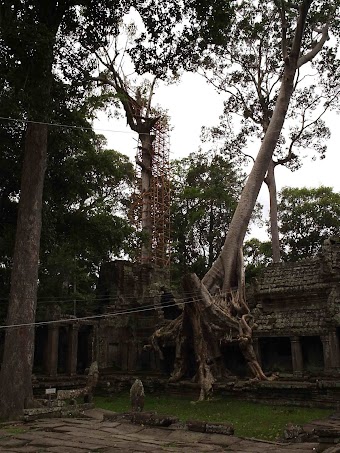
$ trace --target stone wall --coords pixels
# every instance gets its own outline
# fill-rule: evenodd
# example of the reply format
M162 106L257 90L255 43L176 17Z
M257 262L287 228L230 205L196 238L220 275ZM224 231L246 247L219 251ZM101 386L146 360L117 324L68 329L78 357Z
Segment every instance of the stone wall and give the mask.
M254 332L255 339L281 337L283 346L285 338L289 338L291 342L291 357L294 373L298 375L306 371L307 363L309 368L316 368L320 365L316 350L320 349L323 359L323 371L330 372L337 372L340 366L339 345L340 310L340 240L332 238L326 241L320 253L316 258L303 260L293 263L281 263L269 265L258 279L249 296L250 304L257 326ZM261 358L261 349L259 345L259 355Z
M167 289L168 285L168 272L149 264L145 265L135 264L125 261L115 261L102 267L99 279L98 290L98 297L103 298L102 311L109 316L100 321L97 330L97 340L98 344L97 359L100 368L110 368L114 370L128 371L137 370L155 370L159 368L158 358L154 352L142 348L148 343L148 339L154 331L157 326L161 325L164 320L163 300L168 300L171 296Z
M168 272L151 265L134 264L126 261L115 261L104 265L100 273L97 298L100 303L96 307L98 319L60 323L39 327L36 338L41 347L37 349L38 369L47 375L55 377L60 374L76 375L83 372L93 360L97 360L100 370L125 373L171 371L171 364L162 364L166 369L162 370L157 354L145 347L152 333L168 319L174 319L180 312L169 289ZM266 372L275 371L292 374L296 377L305 377L311 374L339 375L340 366L340 241L331 238L324 245L318 257L293 263L281 263L268 266L247 296L257 326L254 330L254 346ZM169 350L169 358L174 352Z
M257 331L259 335L296 335L320 335L339 326L340 314L340 243L334 242L325 245L317 258L301 260L295 263L281 263L269 265L258 280L253 291L250 301L258 326Z

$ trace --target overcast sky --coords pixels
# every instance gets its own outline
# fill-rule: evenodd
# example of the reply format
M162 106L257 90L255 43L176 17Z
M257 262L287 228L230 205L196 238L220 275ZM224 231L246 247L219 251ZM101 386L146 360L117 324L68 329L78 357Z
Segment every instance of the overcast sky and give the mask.
M197 151L200 145L200 134L202 126L214 126L218 125L223 103L223 97L217 94L213 87L208 85L204 79L198 74L185 74L178 85L161 86L155 91L154 103L159 104L163 109L167 109L171 120L172 129L170 137L171 149L171 160L187 156L189 153ZM328 148L325 159L312 161L310 157L305 158L302 168L293 172L281 166L276 168L276 177L278 190L285 186L298 187L317 187L321 185L331 186L336 191L340 192L340 178L339 174L340 152L340 127L339 116L332 112L327 117L327 125L331 130L331 138L328 142ZM137 133L131 133L124 118L120 120L107 119L105 114L101 114L95 125L99 132L106 136L109 147L129 156L134 161L137 142ZM262 188L259 200L265 207L266 212L268 205L268 196L266 188ZM257 230L255 234L261 238L265 239L265 228L262 232Z

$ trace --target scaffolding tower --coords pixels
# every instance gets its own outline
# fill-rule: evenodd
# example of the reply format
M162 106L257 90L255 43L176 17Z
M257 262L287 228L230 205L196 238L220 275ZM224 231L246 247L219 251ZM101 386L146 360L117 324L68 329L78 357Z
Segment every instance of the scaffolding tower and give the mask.
M151 254L148 261L162 268L169 267L170 263L170 142L168 118L162 117L153 128L151 133L153 137L152 147L151 166L150 170L151 174L150 189L149 196L151 221L152 223ZM141 167L137 163L142 161L142 149L140 141L137 148L136 163L136 188L133 196L132 211L131 216L135 223L138 229L141 227L141 218L143 197L141 191Z

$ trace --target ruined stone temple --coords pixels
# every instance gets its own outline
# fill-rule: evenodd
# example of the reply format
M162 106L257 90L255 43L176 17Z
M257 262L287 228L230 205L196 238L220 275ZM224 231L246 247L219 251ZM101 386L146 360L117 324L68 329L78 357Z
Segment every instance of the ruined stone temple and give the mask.
M98 300L93 310L81 317L89 319L72 320L69 314L63 314L61 309L49 310L38 315L37 322L53 319L58 320L58 323L38 326L36 330L34 373L38 379L53 378L57 382L67 382L65 378L71 376L75 378L84 374L93 361L97 361L100 372L126 372L136 370L141 370L157 372L162 367L156 354L150 350L142 350L155 328L162 320L176 318L179 313L178 307L166 307L172 305L173 295L167 290L168 272L149 264L135 264L125 261L116 261L102 266L98 284Z
M174 304L174 296L170 292L166 272L150 264L141 265L123 261L116 261L107 264L101 269L98 287L98 302L95 313L98 318L70 321L69 317L60 323L37 327L34 372L38 380L42 382L49 377L57 380L72 376L80 377L95 359L98 363L101 376L115 373L128 375L129 373L167 375L171 374L176 348L168 348L164 351L165 359L162 363L153 351L143 348L151 334L166 319L175 319L180 312L180 305ZM249 291L247 297L257 325L254 331L254 344L260 361L265 372L278 372L282 377L295 380L310 379L314 377L335 378L340 370L340 240L330 239L325 242L320 253L316 258L301 260L295 263L282 263L269 265ZM223 353L226 366L234 375L243 376L247 375L247 367L236 343L225 346ZM56 319L60 319L61 314L56 313Z
M249 297L252 310L258 326L255 333L258 354L265 371L291 372L297 377L305 375L337 373L340 368L340 240L328 239L324 244L318 257L311 259L306 259L293 263L272 264L265 269Z

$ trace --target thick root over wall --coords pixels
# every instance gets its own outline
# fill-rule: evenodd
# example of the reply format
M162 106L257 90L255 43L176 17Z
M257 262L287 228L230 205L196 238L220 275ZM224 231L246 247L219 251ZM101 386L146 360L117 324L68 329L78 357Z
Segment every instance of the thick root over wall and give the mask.
M176 350L174 369L170 378L171 383L178 381L188 374L188 369L190 361L190 355L194 354L195 358L196 373L193 379L200 384L201 390L199 400L205 400L212 392L214 382L228 374L228 370L225 369L221 352L221 344L231 342L237 342L254 378L260 380L268 379L263 372L256 356L252 342L252 317L244 300L236 294L230 294L227 298L216 295L212 297L195 273L184 277L183 286L184 293L191 296L186 298L183 313L177 318L156 331L151 338L151 345L159 354L160 358L164 359L162 347L175 344Z

